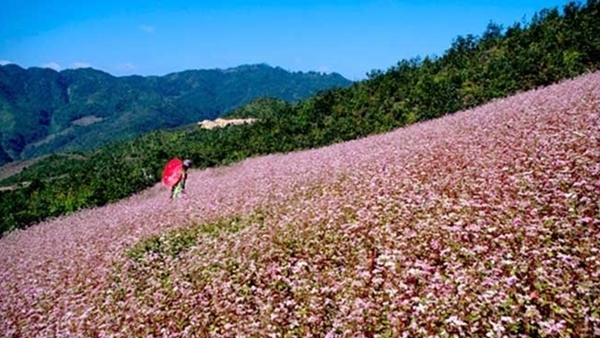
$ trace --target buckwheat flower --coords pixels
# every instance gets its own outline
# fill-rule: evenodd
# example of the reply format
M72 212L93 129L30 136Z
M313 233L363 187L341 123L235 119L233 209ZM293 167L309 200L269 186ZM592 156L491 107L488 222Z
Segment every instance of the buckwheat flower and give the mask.
M445 323L451 324L458 327L466 326L467 324L467 323L459 319L457 316L453 315L451 316L445 320Z
M505 332L505 328L501 321L498 322L490 321L490 323L492 326L492 332L489 332L485 335L488 337L492 337Z
M422 304L419 304L414 307L414 308L417 313L424 313L426 309L427 311L427 306L426 306Z
M494 279L490 278L491 277L486 277L482 282L482 286L487 287L492 286L494 283ZM488 290L488 291L492 291L493 292L492 290Z
M557 322L553 319L549 319L551 320L539 322L540 327L542 328L545 335L549 335L560 334L564 328L566 322L563 320Z
M322 319L318 316L316 315L312 315L308 318L308 322L312 324L315 324L320 322L321 320Z
M510 286L514 286L519 280L518 277L514 276L509 277L506 281L506 285Z

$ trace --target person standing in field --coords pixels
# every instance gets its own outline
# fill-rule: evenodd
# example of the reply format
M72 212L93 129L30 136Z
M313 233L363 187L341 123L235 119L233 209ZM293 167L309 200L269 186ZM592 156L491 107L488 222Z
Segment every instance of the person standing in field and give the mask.
M171 199L175 199L178 198L181 193L185 193L185 186L188 174L187 172L192 163L190 159L185 159L183 162L183 170L182 174L177 182L172 186L171 193Z

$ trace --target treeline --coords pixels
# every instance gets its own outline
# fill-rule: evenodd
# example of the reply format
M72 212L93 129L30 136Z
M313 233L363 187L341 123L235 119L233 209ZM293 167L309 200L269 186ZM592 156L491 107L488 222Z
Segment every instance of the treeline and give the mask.
M484 103L490 100L552 83L597 69L600 64L600 0L590 0L583 4L571 2L561 9L545 9L536 14L528 24L517 23L505 29L491 22L481 36L458 36L444 55L404 60L386 71L372 71L367 79L347 88L325 91L293 105L274 99L260 99L232 112L229 117L259 117L259 121L251 125L233 126L212 130L201 130L194 126L176 131L153 132L132 141L113 144L93 152L74 155L55 155L43 160L19 174L1 182L3 186L31 182L22 188L0 192L0 223L2 232L23 227L47 218L119 200L158 182L164 163L174 156L192 158L196 169L227 164L253 156L311 148L391 130L412 123L434 118Z

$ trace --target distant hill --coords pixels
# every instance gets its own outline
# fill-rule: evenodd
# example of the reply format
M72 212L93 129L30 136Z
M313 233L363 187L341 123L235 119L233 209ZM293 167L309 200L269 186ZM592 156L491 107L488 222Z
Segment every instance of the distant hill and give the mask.
M273 97L289 102L295 102L330 88L349 86L352 82L337 74L326 74L315 72L291 72L264 64L246 65L228 69L191 70L160 76L136 76L116 77L104 72L90 68L60 71L44 68L23 68L14 64L0 66L0 166L11 161L61 151L88 150L107 143L131 138L153 130L176 127L206 119L213 119L259 97Z

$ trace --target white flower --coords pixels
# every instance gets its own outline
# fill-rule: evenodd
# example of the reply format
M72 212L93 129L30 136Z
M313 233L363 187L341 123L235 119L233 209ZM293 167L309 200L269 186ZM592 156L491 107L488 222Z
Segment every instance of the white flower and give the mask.
M459 327L462 326L466 326L467 324L467 323L459 319L457 316L453 315L446 319L446 321L445 322Z

